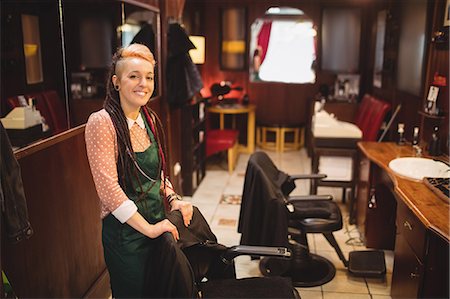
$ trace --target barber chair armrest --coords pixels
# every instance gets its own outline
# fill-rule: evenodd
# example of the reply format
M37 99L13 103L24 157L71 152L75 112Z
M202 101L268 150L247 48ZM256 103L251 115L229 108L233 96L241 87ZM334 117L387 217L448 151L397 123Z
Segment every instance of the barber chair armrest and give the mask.
M333 199L334 198L330 195L299 195L295 196L290 196L287 200L287 204L292 203L299 202L307 200L326 200L328 201Z
M291 256L291 252L285 247L274 247L258 246L236 245L238 246L233 246L227 249L225 253L222 255L222 259L225 263L229 264L236 257L241 255L262 256L270 256L275 257L288 258Z
M298 174L296 175L291 175L290 178L291 180L304 179L323 179L327 177L327 175L325 174Z

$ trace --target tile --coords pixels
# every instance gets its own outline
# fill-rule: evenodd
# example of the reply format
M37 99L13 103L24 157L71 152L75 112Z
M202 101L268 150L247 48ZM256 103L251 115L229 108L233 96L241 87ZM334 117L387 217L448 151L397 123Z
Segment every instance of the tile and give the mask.
M325 250L320 250L316 249L316 254L323 257L327 259L335 266L336 270L341 270L345 272L346 274L347 270L347 269L344 264L339 258L339 257L336 252L337 251L332 250L328 250L324 251ZM348 260L348 252L343 252L345 258Z
M336 276L329 282L323 285L322 288L325 295L325 292L352 293L359 294L369 294L369 290L364 279L365 278L353 277L349 275L346 269L336 269Z
M392 273L387 273L385 277L383 278L366 278L366 282L367 282L370 294L381 295L390 295L392 277Z
M300 294L302 294L301 291L305 291L318 292L322 293L322 287L320 286L317 286L313 287L296 287L296 289L300 291Z
M221 226L227 226L236 227L237 223L237 220L235 219L220 218L218 221L218 225Z
M239 216L240 205L220 203L223 195L242 196L246 168L250 154L240 153L234 172L230 175L227 170L226 156L207 159L207 171L205 177L192 197L186 197L185 200L190 201L198 207L207 220L220 243L226 246L233 246L239 244L240 235L237 231L237 224ZM336 266L337 270L335 278L325 285L311 288L298 288L301 298L362 298L389 299L390 283L394 257L393 251L385 251L387 271L386 280L357 278L350 276L334 250L321 234L308 234L308 243L311 251L327 258ZM318 194L332 194L335 201L340 207L344 222L343 229L335 233L335 237L345 255L348 259L348 252L354 250L365 250L365 246L360 246L360 236L356 226L348 224L348 200L345 205L341 202L342 196L342 188L319 187ZM311 160L307 155L306 148L300 150L281 153L271 151L267 152L277 167L289 174L310 174ZM235 259L236 273L238 278L262 276L259 267L259 260L251 260L249 256L240 256ZM296 180L296 186L291 195L309 195L310 180Z
M345 256L348 256L348 252L353 251L355 247L348 245L345 243L348 238L349 237L345 235L342 233L336 232L332 234L334 234L336 241L343 252L344 252ZM323 251L335 250L322 234L315 234L315 242L316 250L318 251L325 250Z
M322 291L316 291L310 290L303 288L296 288L300 295L302 299L323 299Z
M241 203L242 196L241 195L223 194L221 197L219 204L225 204L236 205L240 205Z
M332 292L324 292L323 294L323 298L326 299L371 299L371 296L368 294L347 293Z
M239 279L241 278L254 277L261 277L262 275L259 269L259 260L253 260L248 256L238 256L235 260L236 277Z

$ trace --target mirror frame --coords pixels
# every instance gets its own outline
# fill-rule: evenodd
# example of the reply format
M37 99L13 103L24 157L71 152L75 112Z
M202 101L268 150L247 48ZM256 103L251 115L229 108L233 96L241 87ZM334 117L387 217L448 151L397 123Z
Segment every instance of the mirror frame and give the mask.
M126 4L131 5L135 7L139 7L150 11L155 14L155 22L154 26L155 32L155 53L153 53L156 61L155 70L155 76L156 78L154 96L151 97L149 103L162 97L162 70L161 63L162 65L161 43L161 20L160 9L157 7L143 3L132 0L120 0L121 5L122 15L121 26L125 23L126 18L125 13L126 12L125 7ZM120 35L119 43L122 47L122 40Z
M247 60L248 42L247 44L248 34L247 22L248 16L248 11L246 7L229 7L225 8L220 8L219 39L219 55L220 69L223 70L238 71L242 71L246 70L247 64ZM226 17L228 11L234 11L243 17L238 20L237 28L237 32L233 32L233 35L225 36L225 24L232 23ZM238 53L225 53L223 43L229 41L242 41L244 44L244 49L239 51ZM227 64L224 58L228 55L232 55L235 54L235 59L239 59L239 65L235 66L236 65ZM224 40L225 37L228 40Z

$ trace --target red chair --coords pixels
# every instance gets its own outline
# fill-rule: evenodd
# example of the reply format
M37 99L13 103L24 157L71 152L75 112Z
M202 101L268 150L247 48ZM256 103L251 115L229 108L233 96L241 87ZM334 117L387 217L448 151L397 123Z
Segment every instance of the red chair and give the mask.
M387 113L391 108L390 104L367 94L363 98L363 99L359 106L357 113L355 117L355 123L361 130L363 134L362 141L376 141L383 121L385 118Z
M52 120L54 127L53 133L55 134L59 133L68 129L67 113L62 101L59 97L56 91L53 90L43 91L42 94L44 99L48 107Z
M39 111L41 115L45 120L50 129L51 132L55 133L55 125L48 106L46 101L43 96L41 92L37 92L35 93L31 93L26 95L25 97L28 98L34 98L35 100L36 109L39 110Z
M311 161L311 168L313 173L319 173L319 160L321 156L329 156L352 157L352 171L350 181L325 180L319 181L311 180L311 193L316 195L318 186L339 187L343 187L343 194L342 199L345 204L346 188L350 188L350 222L353 223L354 195L355 191L357 167L357 149L356 145L358 141L376 141L383 121L391 108L390 104L367 94L365 94L359 106L353 123L357 125L362 132L362 138L358 139L341 137L337 138L313 138L313 145Z
M209 157L219 152L227 150L228 162L228 170L231 175L236 165L237 158L239 153L238 150L238 138L239 132L238 130L224 129L215 129L211 130L206 130L206 157Z

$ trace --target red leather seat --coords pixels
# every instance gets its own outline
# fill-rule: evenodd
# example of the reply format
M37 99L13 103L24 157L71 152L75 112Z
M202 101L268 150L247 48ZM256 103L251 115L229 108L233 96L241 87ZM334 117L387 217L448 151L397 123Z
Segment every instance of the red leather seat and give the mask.
M50 129L54 134L55 130L55 125L48 106L41 92L37 92L35 93L31 93L26 95L25 97L28 98L34 98L35 100L36 109L40 112L41 116L44 117L45 120Z
M231 174L234 169L237 157L238 153L237 146L238 148L238 139L239 131L230 129L214 129L212 130L207 130L206 137L206 157L211 156L219 152L226 150L228 151L228 169Z
M67 113L63 103L55 90L50 90L42 92L42 94L44 99L48 107L54 126L53 134L54 133L56 134L68 129L67 117Z
M208 130L206 137L206 156L208 157L214 154L228 149L234 146L238 139L239 132L236 130L226 129L220 130L219 128L215 130Z
M382 123L391 107L391 104L376 98L367 94L365 94L362 101L359 106L355 119L355 123L361 130L363 134L362 141L376 141L378 136L379 131Z

